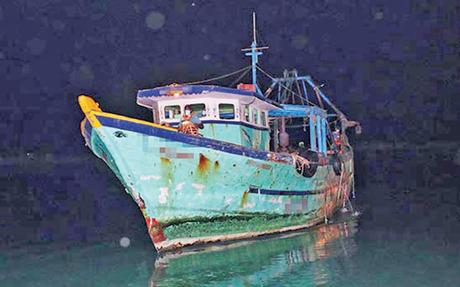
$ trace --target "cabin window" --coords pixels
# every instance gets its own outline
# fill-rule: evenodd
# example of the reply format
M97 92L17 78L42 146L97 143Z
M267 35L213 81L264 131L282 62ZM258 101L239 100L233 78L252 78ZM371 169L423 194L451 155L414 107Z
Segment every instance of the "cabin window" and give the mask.
M258 120L257 121L258 117L258 110L256 109L252 109L252 123L257 124Z
M250 106L246 105L244 107L244 117L246 122L250 122L250 114L249 107Z
M261 111L261 115L260 117L261 121L261 125L266 126L266 113L263 111Z
M235 109L233 104L219 104L219 118L222 119L235 119Z
M165 119L180 119L181 117L181 109L179 105L174 105L172 106L165 106L164 110L165 114Z
M186 113L190 110L192 114L192 115L196 115L201 118L206 116L206 109L205 104L200 103L198 104L194 104L186 105L184 110Z

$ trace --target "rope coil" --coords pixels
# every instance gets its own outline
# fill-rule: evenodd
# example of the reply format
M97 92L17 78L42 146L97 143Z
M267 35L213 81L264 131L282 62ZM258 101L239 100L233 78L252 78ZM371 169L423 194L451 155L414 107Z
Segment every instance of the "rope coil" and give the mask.
M315 163L297 154L293 153L291 155L293 162L293 164L296 169L296 170L300 175L309 177L313 176L312 171L312 165L315 164Z

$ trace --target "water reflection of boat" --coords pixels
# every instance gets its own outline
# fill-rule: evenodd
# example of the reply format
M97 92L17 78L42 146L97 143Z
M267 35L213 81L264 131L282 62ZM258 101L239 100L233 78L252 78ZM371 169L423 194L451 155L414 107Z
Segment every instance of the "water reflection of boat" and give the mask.
M170 253L160 257L156 260L149 286L201 286L209 283L224 286L250 286L276 280L300 268L306 272L305 276L310 278L313 283L324 283L328 281L328 270L320 261L327 258L347 257L355 253L356 247L353 237L357 229L355 220L347 220L336 224L324 225L302 233L287 234L280 237L241 242L225 245L207 247L203 249L185 250L179 253ZM308 268L301 268L307 264Z

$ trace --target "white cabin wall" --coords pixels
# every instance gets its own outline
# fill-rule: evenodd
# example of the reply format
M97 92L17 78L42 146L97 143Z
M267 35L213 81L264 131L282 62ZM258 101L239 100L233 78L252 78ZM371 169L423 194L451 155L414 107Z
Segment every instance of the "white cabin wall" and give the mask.
M199 132L205 137L220 140L258 149L269 150L269 144L270 140L268 135L261 135L269 132L260 129L261 127L268 128L268 108L273 107L258 99L236 98L226 98L218 96L212 97L212 94L207 97L192 97L188 98L180 97L173 97L158 101L154 114L155 121L159 123L168 123L175 126L182 120L178 117L173 119L165 119L165 114L164 110L166 106L172 106L176 105L180 107L182 116L184 113L185 106L193 104L205 104L206 115L200 118L204 124L204 128ZM220 119L219 115L219 104L232 104L234 107L234 119ZM249 105L249 122L245 118L245 106ZM253 142L249 143L245 140L244 135L250 133L250 137ZM261 111L265 112L265 124L264 126L261 117ZM258 110L256 121L253 120L253 114ZM239 123L240 121L246 125L234 124L227 124L231 122ZM259 128L251 128L252 125Z
M156 102L152 107L151 112L152 110L153 123L158 123L156 124L160 123L160 117L159 112L158 105Z

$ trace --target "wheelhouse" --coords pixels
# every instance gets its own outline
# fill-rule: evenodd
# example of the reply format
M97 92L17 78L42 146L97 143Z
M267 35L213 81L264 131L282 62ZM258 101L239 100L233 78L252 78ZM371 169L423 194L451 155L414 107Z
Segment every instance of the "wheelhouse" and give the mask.
M261 96L253 91L244 89L236 89L204 85L174 85L152 89L140 90L137 95L137 103L152 110L154 123L165 124L175 127L179 125L186 109L190 109L193 116L199 118L204 128L199 132L205 137L216 139L260 150L270 150L270 139L268 115L269 111L282 109L278 104Z

